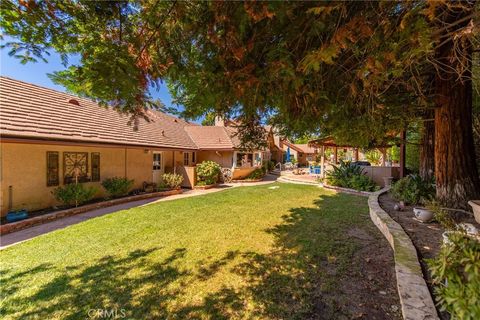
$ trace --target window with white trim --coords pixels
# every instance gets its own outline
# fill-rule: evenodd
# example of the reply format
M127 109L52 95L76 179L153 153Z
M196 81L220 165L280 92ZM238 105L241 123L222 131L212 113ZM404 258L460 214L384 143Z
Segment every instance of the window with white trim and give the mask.
M188 152L184 152L184 166L188 166L189 164L189 154Z
M153 170L161 170L161 164L162 160L161 157L161 153L154 153L153 156Z

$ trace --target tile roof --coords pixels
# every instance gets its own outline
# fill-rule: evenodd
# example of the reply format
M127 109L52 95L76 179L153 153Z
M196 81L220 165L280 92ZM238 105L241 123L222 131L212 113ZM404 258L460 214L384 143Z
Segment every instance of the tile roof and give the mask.
M233 150L235 147L235 145L230 134L229 128L221 126L186 126L185 129L188 134L200 150Z
M139 119L138 131L134 131L132 126L128 126L129 116L121 114L110 108L103 108L93 101L39 86L1 76L0 81L0 134L4 137L31 138L115 144L185 149L198 149L184 128L192 125L185 121L158 111L149 111L150 122Z
M302 150L303 153L316 153L315 150L315 148L311 147L307 144L295 144L296 147Z

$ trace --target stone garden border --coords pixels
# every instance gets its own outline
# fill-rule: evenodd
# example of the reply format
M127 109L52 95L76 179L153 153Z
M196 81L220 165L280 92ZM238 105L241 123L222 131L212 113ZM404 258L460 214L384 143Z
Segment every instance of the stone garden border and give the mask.
M341 192L350 194L363 196L368 197L372 195L374 193L372 192L364 191L360 191L353 189L335 186L328 185L324 183L322 185L324 188L333 190Z
M78 207L57 211L15 222L0 225L0 234L3 235L17 231L36 225L38 225L53 221L64 217L71 216L93 210L111 206L133 201L136 201L150 198L174 195L183 193L183 189L175 189L172 190L148 193L137 195L124 197L90 204Z
M220 185L217 183L213 184L205 185L195 185L193 188L193 189L198 190L205 190L218 187Z
M418 258L416 250L411 240L400 225L395 221L380 207L378 199L380 195L388 191L391 188L387 187L383 189L373 193L369 197L368 202L371 219L389 242L394 252L395 268L397 287L404 319L412 320L429 319L439 319L432 297L426 284Z
M252 183L259 182L263 181L263 178L259 178L261 179L237 179L230 181L233 183Z

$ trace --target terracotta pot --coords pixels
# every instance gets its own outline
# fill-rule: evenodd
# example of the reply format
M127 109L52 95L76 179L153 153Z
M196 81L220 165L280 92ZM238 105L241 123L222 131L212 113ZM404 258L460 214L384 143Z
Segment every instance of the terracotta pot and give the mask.
M419 220L423 222L428 222L432 220L434 216L433 212L432 211L425 208L413 208L413 210L415 217Z
M472 207L474 214L474 215L476 222L480 224L480 200L472 200L467 203Z

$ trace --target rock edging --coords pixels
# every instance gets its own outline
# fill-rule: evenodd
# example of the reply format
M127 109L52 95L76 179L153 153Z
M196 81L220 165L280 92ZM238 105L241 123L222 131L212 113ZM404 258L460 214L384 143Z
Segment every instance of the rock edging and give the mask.
M335 186L328 185L324 183L322 185L324 188L333 190L345 193L367 197L371 196L374 193L366 191L361 191L353 189Z
M247 183L262 182L263 180L263 178L259 178L261 179L237 179L230 181L233 183Z
M205 190L218 187L218 183L214 183L216 184L200 185L196 185L192 188L194 189L199 190Z
M380 207L378 199L380 195L388 191L389 187L383 189L373 193L369 197L368 202L371 219L389 242L394 252L395 268L397 287L404 319L412 320L429 319L439 319L434 303L423 276L416 250L411 240L400 225L396 222Z
M157 197L174 195L183 193L183 189L173 189L175 190L162 191L137 195L120 198L89 204L74 208L57 211L15 222L0 225L0 234L4 235L30 227L53 221L64 217L71 216L93 210L111 206L128 202Z

